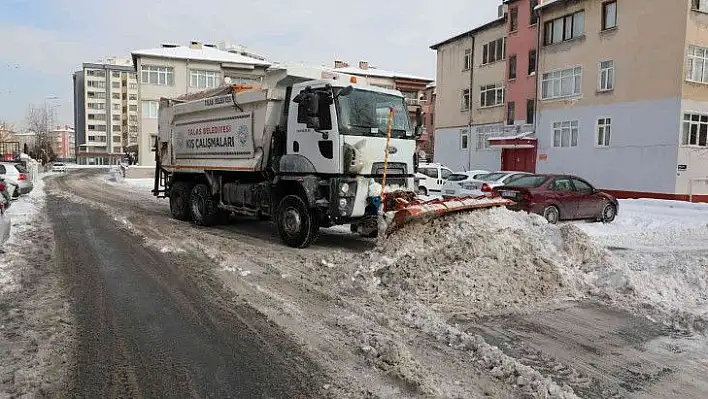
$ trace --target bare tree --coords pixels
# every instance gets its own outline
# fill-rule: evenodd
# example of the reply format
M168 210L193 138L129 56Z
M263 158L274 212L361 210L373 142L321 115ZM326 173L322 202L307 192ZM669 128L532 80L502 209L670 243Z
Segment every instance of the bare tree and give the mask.
M39 107L34 105L30 105L27 112L26 119L28 130L35 134L34 152L38 158L42 160L42 164L49 162L52 154L50 132L53 121L52 115L46 107Z
M0 142L7 142L14 141L14 125L6 122L2 120L0 120Z

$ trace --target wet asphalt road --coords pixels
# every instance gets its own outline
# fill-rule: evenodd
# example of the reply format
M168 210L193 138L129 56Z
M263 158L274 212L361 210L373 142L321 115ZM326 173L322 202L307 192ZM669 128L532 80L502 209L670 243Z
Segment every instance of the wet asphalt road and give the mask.
M208 261L198 255L173 255L151 250L142 245L141 239L122 229L104 212L49 195L47 205L55 231L57 261L69 284L73 310L78 323L78 337L74 366L66 395L72 397L208 397L271 398L316 397L323 380L320 373L279 330L248 306L224 293L215 279L210 277Z

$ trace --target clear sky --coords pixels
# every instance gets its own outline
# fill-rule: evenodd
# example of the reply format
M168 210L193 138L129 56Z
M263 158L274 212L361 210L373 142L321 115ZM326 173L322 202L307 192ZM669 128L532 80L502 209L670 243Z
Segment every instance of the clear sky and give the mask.
M109 56L128 57L131 50L157 47L164 42L187 44L192 40L213 43L225 41L246 46L248 50L265 56L272 61L332 65L335 58L354 64L363 59L377 67L435 78L435 54L428 46L496 18L497 6L503 0L396 0L392 1L370 0L349 1L335 0L65 0L0 0L0 118L23 128L26 110L29 104L44 105L46 97L58 97L47 102L56 108L59 124L73 124L72 72L79 69L81 64Z

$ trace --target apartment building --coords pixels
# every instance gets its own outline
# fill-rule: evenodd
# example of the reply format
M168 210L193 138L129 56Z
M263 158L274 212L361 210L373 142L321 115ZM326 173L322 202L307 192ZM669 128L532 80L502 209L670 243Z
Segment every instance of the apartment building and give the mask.
M137 93L140 103L137 114L139 130L138 164L143 165L154 165L154 156L153 147L158 131L158 113L160 97L175 98L183 95L217 87L227 82L232 84L255 85L261 84L270 63L259 56L245 52L244 48L226 47L222 50L215 45L192 41L188 47L175 44L164 44L158 48L132 51L133 68L139 75L139 87Z
M613 191L620 196L708 200L708 57L708 2L701 0L554 0L538 5L541 46L538 59L539 85L538 120L536 128L538 159L536 167L539 172L570 173L585 177L599 187Z
M507 47L506 36L506 14L500 11L499 18L486 24L431 46L437 53L436 99L434 121L435 128L434 139L434 161L443 163L454 170L470 170L476 168L498 169L502 149L491 147L489 139L505 136L516 131L514 127L510 128L506 125L505 96Z
M75 132L74 128L68 125L63 126L58 126L50 131L50 145L57 159L66 161L67 160L76 160L76 147Z
M112 57L98 63L84 63L81 70L73 73L74 93L75 154L78 164L107 165L120 163L128 147L137 145L138 123L138 88L136 75L130 60Z
M370 85L389 89L398 90L402 93L406 100L408 111L412 122L415 123L415 116L418 110L423 108L423 104L427 101L423 98L426 87L434 81L432 79L399 72L386 70L375 67L366 61L359 61L358 66L351 66L347 63L338 59L334 64L335 71L351 75L364 77Z

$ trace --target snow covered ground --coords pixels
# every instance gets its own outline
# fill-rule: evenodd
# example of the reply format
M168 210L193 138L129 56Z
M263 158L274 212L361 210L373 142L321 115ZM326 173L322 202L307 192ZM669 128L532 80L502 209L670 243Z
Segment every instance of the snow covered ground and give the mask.
M11 222L10 237L3 247L6 253L0 256L0 292L7 290L16 288L15 280L10 270L10 265L21 256L22 247L28 245L28 242L23 239L22 233L28 232L38 227L36 218L44 207L45 201L44 181L38 178L34 185L33 191L13 201L6 214Z

